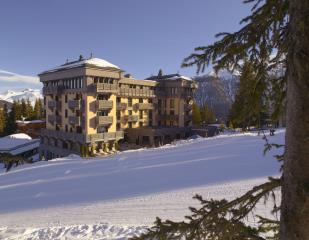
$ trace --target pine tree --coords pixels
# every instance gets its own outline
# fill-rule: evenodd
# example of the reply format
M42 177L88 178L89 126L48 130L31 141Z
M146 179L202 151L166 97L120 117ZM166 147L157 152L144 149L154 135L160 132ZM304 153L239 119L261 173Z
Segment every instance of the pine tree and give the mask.
M201 118L202 122L205 122L206 124L215 123L216 121L216 117L214 113L209 107L206 102L205 104L204 102L204 104L201 108L200 113L201 111Z
M6 121L5 131L5 135L9 135L15 133L17 129L16 119L17 121L16 114L16 110L19 110L21 105L17 102L14 102L10 111L7 116Z
M21 111L21 118L17 118L19 119L26 118L28 117L28 110L26 102L24 99L21 99L21 107L20 105Z
M201 114L199 106L195 103L193 103L192 108L192 121L194 125L200 125L201 121Z
M155 226L139 238L142 239L154 238L159 239L242 239L265 239L261 233L271 229L275 234L272 239L291 240L309 240L309 229L306 225L309 221L309 160L308 155L309 143L308 139L309 133L309 42L309 0L244 0L244 3L253 3L252 14L242 20L242 29L233 33L222 33L217 35L220 39L213 44L208 46L196 48L194 53L185 59L183 65L185 67L196 65L198 72L203 71L208 64L212 63L216 69L226 68L234 70L247 58L252 64L256 75L256 82L276 84L281 87L281 91L273 92L279 101L287 98L287 122L283 174L282 178L275 180L271 179L269 182L256 187L251 191L234 201L224 202L207 201L200 198L203 207L199 209L192 209L192 215L187 218L188 222L177 222L157 220ZM240 220L253 210L256 198L269 195L273 190L282 185L282 194L280 226L280 234L278 235L278 222L260 218L260 226L257 230L243 225ZM265 70L271 71L283 65L287 68L287 73L269 80ZM231 214L228 219L220 217L227 216L226 211ZM283 106L282 101L274 106L279 107ZM240 205L235 209L235 202Z
M34 119L42 119L42 103L40 99L36 99L33 112Z
M22 109L22 105L23 105L21 101L17 100L19 101L14 101L12 105L12 109L14 109L14 112L15 120L22 120L23 114L24 112L25 114L25 110ZM25 102L24 105L25 107Z
M3 136L4 134L6 122L4 110L2 109L0 109L0 136Z
M260 127L261 118L266 110L266 99L264 95L267 88L267 85L265 81L258 81L259 79L256 75L252 63L246 60L241 68L240 82L238 90L236 95L235 100L231 108L229 116L229 120L233 123L234 126L241 127L244 129L253 125ZM265 68L265 73L267 76L267 72Z
M27 119L34 119L34 110L32 105L29 99L27 99L26 104L26 115L24 117Z

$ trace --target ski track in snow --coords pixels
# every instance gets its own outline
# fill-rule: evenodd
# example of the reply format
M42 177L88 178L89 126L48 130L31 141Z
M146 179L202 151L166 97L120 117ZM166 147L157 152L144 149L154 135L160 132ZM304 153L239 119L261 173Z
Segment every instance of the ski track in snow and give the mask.
M251 134L232 134L205 139L200 138L180 141L173 145L168 145L155 149L145 149L126 151L109 157L85 160L75 156L18 167L7 173L0 171L0 239L14 240L19 239L45 240L54 239L124 239L142 232L146 226L151 226L157 215L163 219L182 220L185 215L189 214L188 206L199 206L198 202L191 198L197 193L206 198L224 198L231 199L236 197L265 180L267 176L273 176L278 174L279 164L271 157L280 150L273 151L265 156L262 155L264 142L259 135ZM270 138L271 142L284 143L284 131L278 131L275 137ZM259 213L269 214L269 207L260 203L258 209Z

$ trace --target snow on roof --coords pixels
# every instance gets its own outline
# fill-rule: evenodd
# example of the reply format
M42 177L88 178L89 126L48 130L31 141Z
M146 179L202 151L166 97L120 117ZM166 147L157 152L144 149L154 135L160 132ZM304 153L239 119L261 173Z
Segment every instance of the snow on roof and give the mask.
M18 133L20 134L15 134L0 138L0 152L8 152L14 155L16 155L29 150L34 149L39 147L40 141L39 139L33 139L29 136L28 135L23 133Z
M16 139L25 139L29 140L29 139L31 140L32 138L28 135L24 133L17 133L19 134L15 134L9 135L3 138Z
M43 120L33 120L27 121L17 120L16 123L23 124L38 123L45 123L45 121Z
M168 78L165 79L170 80L175 80L182 79L190 81L192 81L194 80L190 78L182 75L177 75L179 76L175 76Z
M59 66L43 72L44 73L58 71L58 70L74 68L80 66L82 66L86 64L93 65L102 68L113 68L120 69L119 67L103 59L97 58L89 58L91 59L86 59L79 61L70 62Z

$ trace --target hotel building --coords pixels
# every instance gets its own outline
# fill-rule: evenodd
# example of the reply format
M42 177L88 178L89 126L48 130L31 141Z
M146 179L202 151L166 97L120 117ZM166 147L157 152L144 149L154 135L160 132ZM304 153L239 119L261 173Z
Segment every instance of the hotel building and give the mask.
M192 97L197 85L192 79L177 74L163 75L161 70L157 76L153 76L145 80L137 80L116 66L102 59L97 58L81 59L79 61L69 62L58 67L39 73L40 80L43 84L44 105L46 120L46 128L41 130L41 143L40 150L42 158L49 159L75 154L83 156L92 156L115 151L121 143L126 142L141 145L155 146L169 142L174 139L189 136L191 130L192 110Z

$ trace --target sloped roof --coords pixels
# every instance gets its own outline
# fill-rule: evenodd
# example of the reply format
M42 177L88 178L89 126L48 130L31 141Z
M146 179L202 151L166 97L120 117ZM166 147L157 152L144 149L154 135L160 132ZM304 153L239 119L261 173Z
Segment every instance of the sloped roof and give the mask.
M88 59L84 59L76 61L70 62L64 64L46 71L42 72L43 73L53 72L65 69L68 69L86 65L90 65L95 66L101 68L109 68L120 69L119 67L111 63L106 60L98 58L90 58Z

